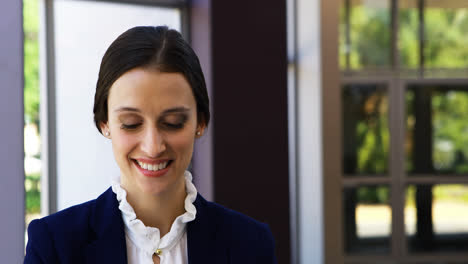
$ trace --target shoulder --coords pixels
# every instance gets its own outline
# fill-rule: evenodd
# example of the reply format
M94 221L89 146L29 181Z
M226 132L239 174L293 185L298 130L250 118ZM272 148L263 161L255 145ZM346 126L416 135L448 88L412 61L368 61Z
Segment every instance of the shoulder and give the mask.
M78 205L73 206L50 215L43 218L34 220L29 224L28 231L28 235L34 237L35 234L64 235L75 235L80 233L82 229L86 229L87 223L91 212L95 204L96 200L92 200Z
M117 210L118 204L114 194L110 188L109 188L97 198L65 209L40 219L31 222L28 228L28 232L33 232L40 228L48 228L52 234L58 232L61 234L79 236L82 231L89 228L93 223L93 218L104 218L113 210Z
M80 248L93 238L94 235L91 227L93 214L96 210L97 202L99 198L81 204L70 207L40 219L33 220L28 227L28 241L26 251L25 263L37 263L39 258L45 263L53 263L58 262L64 256L71 256L75 255L74 250Z
M38 258L42 260L45 263L51 263L58 262L59 256L57 255L63 245L70 245L70 243L78 243L86 232L82 232L86 229L86 220L92 202L88 202L83 204L72 207L40 219L33 220L28 227L28 241L26 251L25 263L36 263Z

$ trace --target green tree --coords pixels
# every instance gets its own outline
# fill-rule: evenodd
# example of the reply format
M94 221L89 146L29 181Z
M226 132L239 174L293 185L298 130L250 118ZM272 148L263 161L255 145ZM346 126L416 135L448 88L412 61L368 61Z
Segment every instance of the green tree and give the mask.
M39 27L38 4L38 0L23 0L23 16L24 38L24 94L25 116L26 122L32 122L38 124L39 120L39 97L40 99L39 90L39 42L38 37Z
M468 41L468 8L451 9L447 8L427 8L425 11L425 20L424 24L425 28L425 46L424 50L425 62L425 66L431 68L465 68L468 64L468 47L466 44Z
M346 11L343 5L340 11L340 67L345 69L345 56L349 51L350 65L351 69L357 70L367 68L391 67L390 59L391 51L391 30L398 30L398 46L400 54L400 63L402 67L415 68L419 67L420 55L419 28L419 13L416 7L399 9L399 29L391 28L391 9L387 7L382 7L365 4L356 4L351 1L349 28L350 42L350 47L346 47L346 26L345 15ZM430 5L424 9L424 63L426 68L466 68L468 64L468 17L468 8L454 8L434 7Z
M40 101L39 86L39 41L38 37L39 27L39 11L38 0L23 0L23 17L24 39L24 117L26 123L34 123L39 126L39 105ZM40 191L39 187L40 183L40 174L36 174L34 175L26 175L25 183L26 195L26 213L28 214L40 212Z

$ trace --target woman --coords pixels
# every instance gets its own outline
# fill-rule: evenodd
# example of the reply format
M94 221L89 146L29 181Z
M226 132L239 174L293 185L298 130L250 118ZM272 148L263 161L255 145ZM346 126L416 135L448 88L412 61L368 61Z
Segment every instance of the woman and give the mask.
M177 31L162 27L136 27L125 32L114 41L104 55L101 65L95 95L94 118L97 129L112 142L113 152L121 173L109 189L96 199L64 210L31 223L28 229L29 239L24 263L169 263L173 264L190 263L276 263L273 238L268 226L241 214L207 201L195 189L190 172L186 171L191 161L195 139L202 136L210 120L209 101L204 78L197 56Z

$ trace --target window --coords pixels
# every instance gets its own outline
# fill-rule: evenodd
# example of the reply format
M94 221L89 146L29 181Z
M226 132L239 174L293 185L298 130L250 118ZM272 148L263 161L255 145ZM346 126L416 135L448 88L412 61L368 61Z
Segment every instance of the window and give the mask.
M453 0L341 0L339 15L339 46L338 53L341 76L340 94L341 98L342 156L342 175L340 175L342 215L341 238L342 246L336 254L343 254L345 263L415 263L419 260L429 264L438 263L461 263L468 258L468 197L468 56L468 2Z
M26 205L25 220L26 228L31 220L41 216L41 199L40 195L41 189L41 175L42 171L41 150L40 123L40 115L39 106L40 99L39 86L39 27L39 0L23 0L23 16L24 38L24 117L25 121L24 132L24 150L25 158L24 162L25 172L25 201Z

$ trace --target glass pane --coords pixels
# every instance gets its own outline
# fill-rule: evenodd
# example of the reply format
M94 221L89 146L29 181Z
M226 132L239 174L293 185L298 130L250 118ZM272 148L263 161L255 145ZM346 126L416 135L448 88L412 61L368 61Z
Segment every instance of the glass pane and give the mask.
M391 220L390 194L388 186L361 186L359 187L345 188L343 200L344 210L344 238L345 252L351 254L381 254L390 252Z
M348 68L347 64L348 64L347 60L349 59L349 46L348 31L347 27L349 24L349 14L347 6L347 0L342 0L341 3L339 14L339 64L341 69L346 69Z
M419 32L419 14L418 9L417 0L400 0L399 5L399 23L398 40L398 44L400 55L400 63L403 68L417 68L420 64L420 55Z
M468 65L468 38L468 1L452 0L427 0L424 12L424 28L425 32L424 47L424 63L426 68L466 68Z
M407 89L406 96L407 113L406 120L407 125L406 148L407 155L406 160L406 165L408 173L426 174L434 173L455 174L464 174L468 173L468 132L468 87L460 86L442 86L433 85L431 86L412 86Z
M466 252L468 248L468 185L456 184L441 184L439 185L411 185L407 187L406 193L405 222L406 234L408 241L408 248L409 252Z
M26 194L25 199L25 222L26 226L34 219L41 217L41 196L40 192L41 178L41 165L42 167L41 154L40 121L39 107L40 101L39 82L39 22L39 0L23 0L23 7L24 45L24 116L25 120L24 135L24 148L25 190Z
M386 85L382 84L352 84L354 85L344 85L342 94L343 138L343 163L344 173L348 175L354 174L385 174L388 170L389 137L388 114L388 101Z
M349 56L349 61L350 69L375 68L387 67L390 65L391 43L391 27L390 4L390 0L374 0L370 1L358 0L342 0L342 5L340 12L340 58L340 64L342 68L346 65L346 57ZM346 42L348 34L350 42ZM349 32L345 29L349 26Z

